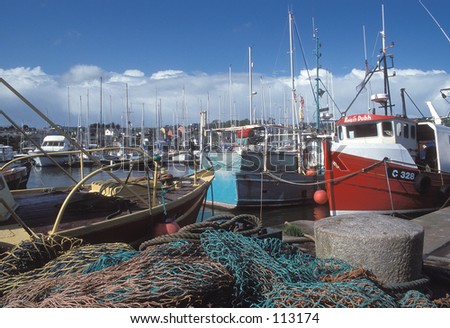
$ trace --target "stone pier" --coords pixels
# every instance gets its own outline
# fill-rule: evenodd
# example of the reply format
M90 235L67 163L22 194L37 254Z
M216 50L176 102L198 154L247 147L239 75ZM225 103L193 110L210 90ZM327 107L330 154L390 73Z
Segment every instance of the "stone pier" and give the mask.
M420 224L386 215L357 213L359 214L343 215L326 218L315 222L314 229L316 244L316 255L320 258L335 258L343 260L356 267L362 267L374 273L382 284L399 284L417 280L422 277L422 256L424 240L424 229Z

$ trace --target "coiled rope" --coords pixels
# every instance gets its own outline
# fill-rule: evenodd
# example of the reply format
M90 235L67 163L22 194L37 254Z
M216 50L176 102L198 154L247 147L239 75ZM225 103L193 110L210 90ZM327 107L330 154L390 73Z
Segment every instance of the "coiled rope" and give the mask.
M152 245L162 244L173 241L184 240L196 243L200 243L200 235L204 232L210 230L223 230L236 233L245 236L250 236L259 232L263 228L262 220L254 215L245 214L235 216L231 215L220 215L211 217L202 222L196 223L182 227L180 230L174 233L160 236L149 240L142 243L139 248L141 251Z

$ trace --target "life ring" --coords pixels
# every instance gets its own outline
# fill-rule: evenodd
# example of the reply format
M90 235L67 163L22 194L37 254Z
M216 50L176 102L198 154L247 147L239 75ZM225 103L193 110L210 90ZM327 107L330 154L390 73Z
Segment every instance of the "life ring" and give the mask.
M427 192L431 186L431 180L429 176L422 174L418 174L414 180L414 182L415 188L418 193L423 194Z

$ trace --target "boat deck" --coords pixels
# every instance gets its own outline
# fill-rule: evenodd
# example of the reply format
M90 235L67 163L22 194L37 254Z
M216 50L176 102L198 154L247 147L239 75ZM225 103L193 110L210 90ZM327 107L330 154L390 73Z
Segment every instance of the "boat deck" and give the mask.
M149 208L149 191L145 182L131 183L129 186L147 203L144 203L134 195L124 190L115 196L103 196L96 192L81 191L74 194L65 211L58 229L63 230L72 228L76 226L88 224L115 217L124 214L144 210ZM18 205L16 213L35 233L47 233L52 227L61 207L69 192L61 191L44 191L30 197L30 193L17 193L13 195ZM181 181L183 188L177 188L171 187L164 192L164 205L176 200L195 188L191 179ZM156 194L156 204L158 205L163 203L162 193L160 188ZM15 224L14 218L8 220L0 223L0 229L8 225ZM152 190L150 190L150 197L152 197Z

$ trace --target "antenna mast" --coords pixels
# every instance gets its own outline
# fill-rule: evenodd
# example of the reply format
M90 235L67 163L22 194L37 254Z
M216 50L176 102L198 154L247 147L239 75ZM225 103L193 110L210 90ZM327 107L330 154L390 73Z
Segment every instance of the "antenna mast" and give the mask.
M392 115L392 108L390 90L388 78L387 56L386 46L385 25L384 6L382 3L382 29L381 33L382 37L382 58L383 64L384 86L384 92L387 96L387 98L385 102L384 103L385 115L388 115L388 108L389 106L390 115Z

